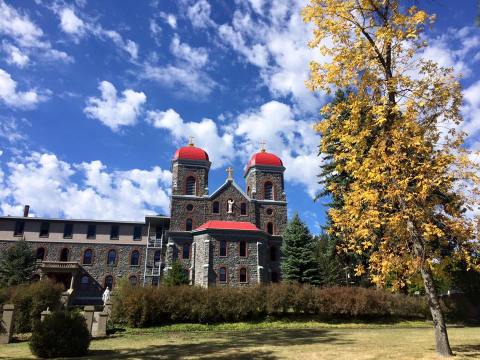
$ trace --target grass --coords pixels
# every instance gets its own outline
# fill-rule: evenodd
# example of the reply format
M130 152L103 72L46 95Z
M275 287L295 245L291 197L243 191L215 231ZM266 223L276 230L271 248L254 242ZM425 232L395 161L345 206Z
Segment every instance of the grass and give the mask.
M92 341L88 359L230 359L236 360L245 359L371 359L437 359L435 354L433 329L430 324L423 322L402 322L394 324L336 323L271 321L273 322L205 325L193 324L178 324L155 328L141 329L125 329L106 339ZM471 327L450 327L449 332L452 347L458 359L480 358L480 329ZM0 345L0 359L15 358L32 358L26 341L5 345Z

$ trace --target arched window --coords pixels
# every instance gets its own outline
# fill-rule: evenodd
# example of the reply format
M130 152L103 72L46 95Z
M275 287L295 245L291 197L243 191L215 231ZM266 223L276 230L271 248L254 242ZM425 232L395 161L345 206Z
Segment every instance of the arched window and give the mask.
M138 266L139 264L139 260L140 254L138 250L133 250L135 251L132 251L130 259L130 265L133 266Z
M219 256L225 257L226 255L227 257L227 242L225 240L221 240L219 246Z
M277 283L278 281L278 273L276 271L272 271L271 274L271 282L273 283Z
M267 224L267 233L271 235L273 235L273 224L274 223L270 222L268 223Z
M133 275L129 277L129 281L132 286L136 286L138 282L137 276Z
M218 201L214 201L212 205L212 213L214 213L218 214L220 211L219 207L219 203Z
M107 287L111 290L113 289L113 276L109 275L105 277L104 288L108 288Z
M246 203L241 203L241 215L246 215L247 213L247 208Z
M69 260L69 249L67 248L63 248L60 253L60 261L65 262Z
M186 222L186 231L192 231L193 227L193 223L192 219L187 219Z
M269 181L267 181L264 185L264 199L269 200L273 200L274 198L273 188L273 184Z
M43 261L45 257L45 248L41 247L39 247L38 249L37 247L36 254L36 260L41 261Z
M248 256L247 255L247 246L246 241L240 241L239 246L239 256L244 257Z
M117 254L115 250L113 249L112 249L108 251L107 258L107 265L109 265L114 266L116 263Z
M83 255L83 264L86 265L91 265L93 261L93 251L90 249L86 249Z
M194 177L193 176L189 176L186 180L186 195L196 195L196 181Z
M89 288L89 277L88 275L84 275L81 277L80 284L80 288L83 290L85 290Z
M185 259L189 259L190 257L190 244L186 243L184 243L182 249L182 258Z
M246 283L247 281L247 269L245 268L241 268L239 272L239 282L242 283Z
M270 261L274 262L277 261L277 248L275 246L271 246L270 249Z
M227 271L225 267L220 267L219 270L219 282L223 283L227 282Z
M250 192L250 186L247 186L247 195L250 196L251 195Z
M154 266L157 267L158 267L161 259L161 252L160 250L156 250L154 254Z

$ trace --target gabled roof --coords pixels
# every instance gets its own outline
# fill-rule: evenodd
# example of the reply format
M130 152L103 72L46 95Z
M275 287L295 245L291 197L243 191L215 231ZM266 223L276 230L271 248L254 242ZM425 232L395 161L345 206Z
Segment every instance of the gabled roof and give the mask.
M212 220L207 222L195 229L197 231L210 229L225 230L232 230L253 231L262 231L253 224L249 222L229 221L222 221Z
M243 196L249 201L251 200L249 196L239 187L233 179L231 180L226 179L228 180L223 184L216 190L210 195L209 194L209 199L212 199L218 195L222 190L230 185L231 185L240 192L241 195Z

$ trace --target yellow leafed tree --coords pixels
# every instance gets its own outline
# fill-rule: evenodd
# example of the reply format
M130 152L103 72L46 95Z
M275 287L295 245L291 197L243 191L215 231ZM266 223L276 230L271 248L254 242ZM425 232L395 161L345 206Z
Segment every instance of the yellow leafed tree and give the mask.
M414 6L392 0L311 0L303 11L304 20L314 24L314 36L310 46L318 49L326 60L322 63L312 62L307 86L313 90L321 89L328 92L337 89L349 89L345 101L328 104L322 109L323 119L315 129L322 134L321 147L323 152L334 147L341 150L333 154L337 172L347 174L352 178L347 188L333 186L328 189L335 196L342 196L345 205L340 209L331 209L332 230L342 239L341 250L360 254L369 253L369 269L373 282L381 287L388 281L395 289L403 287L415 273L421 272L434 323L437 353L446 356L452 355L447 332L432 274L434 269L447 261L464 260L472 271L479 271L479 243L475 240L476 222L474 214L478 206L478 167L470 160L474 157L463 146L464 134L457 130L462 121L460 110L462 99L460 85L452 69L444 68L422 58L421 53L426 44L423 34L426 27L433 23L434 17ZM356 272L361 273L366 270L358 267Z

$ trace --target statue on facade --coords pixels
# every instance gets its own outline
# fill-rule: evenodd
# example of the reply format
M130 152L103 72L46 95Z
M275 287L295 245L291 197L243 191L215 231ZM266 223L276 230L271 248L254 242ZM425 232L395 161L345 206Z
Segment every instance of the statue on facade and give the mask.
M102 296L102 300L104 304L104 305L109 302L110 302L110 297L111 297L109 288L107 286Z
M230 199L227 202L228 206L228 210L227 213L229 214L233 213L233 210L234 200Z

